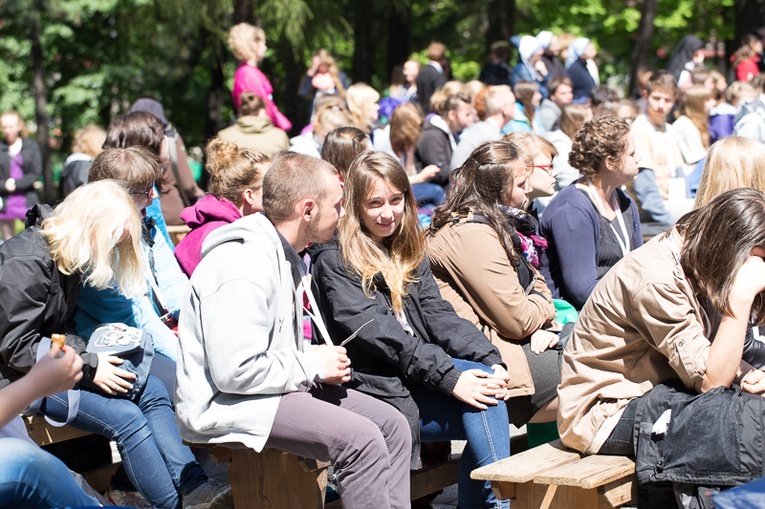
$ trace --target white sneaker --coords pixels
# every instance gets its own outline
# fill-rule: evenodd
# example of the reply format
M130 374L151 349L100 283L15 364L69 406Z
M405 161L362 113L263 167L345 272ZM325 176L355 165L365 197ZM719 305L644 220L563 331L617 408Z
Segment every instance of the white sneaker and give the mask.
M123 491L109 488L103 496L112 504L116 506L128 507L138 509L153 509L152 504L147 501L138 491Z
M184 509L233 509L233 497L231 493L231 489L228 483L213 479L208 479L207 481L196 488L190 493L184 496L182 505Z

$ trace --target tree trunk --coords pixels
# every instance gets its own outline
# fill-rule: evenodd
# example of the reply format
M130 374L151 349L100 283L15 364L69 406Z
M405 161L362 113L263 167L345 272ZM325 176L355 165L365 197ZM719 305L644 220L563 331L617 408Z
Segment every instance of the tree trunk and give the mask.
M735 39L731 48L731 53L740 47L740 41L745 35L755 33L756 30L764 25L763 20L765 17L765 1L761 0L735 0L735 11L736 15L735 24Z
M634 48L631 59L631 70L629 84L629 88L627 92L628 97L637 89L639 75L648 69L648 56L650 51L654 27L654 18L656 17L658 6L658 0L643 0L643 4L641 12L641 19L638 30Z
M244 22L254 24L254 11L252 3L252 0L235 0L233 16L233 24L236 24Z
M373 66L375 59L375 49L373 42L374 11L372 1L358 0L354 2L354 53L353 60L352 81L370 83L373 73Z
M37 125L37 140L42 154L43 174L43 202L53 205L57 200L57 193L54 185L49 145L48 120L46 112L47 100L47 91L45 82L44 59L41 41L41 13L44 8L38 1L34 12L29 14L30 30L31 53L33 69L33 83L35 99L35 118Z
M304 70L304 64L298 60L295 49L287 40L282 34L277 44L277 58L283 67L280 75L272 74L273 89L279 93L276 98L283 112L293 124L292 130L289 135L299 135L301 128L310 122L304 104L299 96L298 91Z
M486 34L486 46L489 47L495 42L500 41L507 41L513 34L513 30L515 10L515 0L491 0L487 5L488 7L486 11L488 15L488 26Z
M386 72L385 79L389 79L395 66L403 64L408 58L411 51L411 5L408 4L400 9L395 8L391 8L388 16L387 45Z

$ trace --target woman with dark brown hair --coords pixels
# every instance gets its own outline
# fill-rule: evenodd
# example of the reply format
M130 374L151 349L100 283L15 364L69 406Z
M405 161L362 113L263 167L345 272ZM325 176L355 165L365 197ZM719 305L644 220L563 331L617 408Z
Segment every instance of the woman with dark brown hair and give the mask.
M706 205L681 218L676 226L629 255L601 281L582 310L565 353L561 379L558 424L562 443L584 453L636 456L638 482L644 489L663 486L697 496L696 487L733 486L762 476L764 455L762 445L765 434L765 412L761 396L765 391L765 374L741 360L747 324L765 322L765 196L754 189L737 189L721 194ZM646 499L646 507L664 506Z
M341 181L345 180L349 167L356 156L365 151L371 149L371 143L368 137L364 132L357 128L348 126L334 129L327 134L321 149L321 158L334 166L338 172Z
M502 135L514 132L534 132L533 123L536 110L540 105L542 100L542 96L539 83L528 81L520 81L512 88L516 99L515 119L511 120L501 129Z
M546 422L555 420L556 404L556 388L559 381L558 355L561 348L556 349L560 327L555 321L555 310L550 292L536 267L541 247L534 242L537 221L524 212L531 190L531 171L516 145L506 141L493 141L480 145L460 168L452 172L452 188L444 205L435 211L428 237L427 252L441 294L454 308L457 313L481 329L499 350L510 372L510 398L507 403L510 422L519 427L531 422Z
M541 270L554 298L565 299L578 309L582 307L595 286L608 270L631 251L643 244L637 206L620 188L636 179L638 171L638 162L635 152L635 143L626 122L614 117L601 117L584 124L577 133L569 159L570 164L584 176L556 195L545 210L540 223L541 232L548 242L548 247L543 258Z
M433 164L427 166L418 171L416 163L415 150L424 128L424 118L418 106L412 103L403 103L395 108L391 117L388 129L392 154L397 157L407 174L414 193L414 197L418 206L428 204L436 206L442 203L445 193L441 186L429 180L441 173L441 168Z

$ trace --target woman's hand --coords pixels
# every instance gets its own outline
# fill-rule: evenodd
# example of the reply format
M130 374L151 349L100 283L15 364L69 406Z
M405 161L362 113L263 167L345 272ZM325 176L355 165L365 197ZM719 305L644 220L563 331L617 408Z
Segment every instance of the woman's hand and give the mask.
M754 369L744 376L741 383L741 387L744 392L755 394L762 394L765 398L765 372L758 369Z
M72 388L82 377L82 370L83 362L80 356L70 347L65 345L61 347L52 342L50 349L43 358L32 367L26 378L30 378L30 383L40 397L61 393Z
M506 400L510 398L508 390L509 386L510 376L506 369L502 365L496 364L491 367L494 371L494 377L501 381L500 391L497 393L496 398Z
M536 354L540 354L544 351L555 346L559 340L558 334L545 330L539 329L531 335L530 342L531 340L531 350Z
M452 392L455 397L461 401L481 410L486 410L489 404L493 406L497 404L497 398L506 392L506 386L496 375L490 374L480 370L469 370L463 372L459 378Z
M10 178L6 180L5 185L6 191L7 191L11 193L15 191L16 189L16 182L14 178Z
M133 386L131 382L135 380L135 374L129 372L116 367L122 364L123 360L118 357L105 354L98 354L99 361L93 383L105 393L111 395L122 394L126 394Z
M547 76L548 72L547 66L543 60L539 59L533 64L536 71L543 77Z
M422 169L420 172L415 175L408 177L411 185L418 184L426 182L437 176L440 172L441 168L435 164L431 164Z
M759 256L753 254L741 267L738 271L729 295L729 304L732 312L735 318L748 320L752 303L756 295L765 290L765 261Z

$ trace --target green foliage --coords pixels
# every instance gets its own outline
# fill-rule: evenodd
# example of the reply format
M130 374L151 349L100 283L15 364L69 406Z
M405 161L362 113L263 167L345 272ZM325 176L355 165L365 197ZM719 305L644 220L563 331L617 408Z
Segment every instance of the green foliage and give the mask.
M189 146L202 144L209 92L216 65L222 65L224 78L222 123L233 119L229 96L235 64L226 46L227 32L232 23L235 6L249 2L256 21L266 30L270 48L264 65L276 88L274 95L281 106L297 92L286 89L285 78L290 61L308 67L312 53L324 46L335 56L340 67L350 75L354 55L353 36L357 3L366 0L0 0L0 109L16 109L29 121L35 116L29 31L30 21L36 15L41 22L50 127L59 127L64 136L63 153L74 131L89 123L108 124L116 115L124 113L135 99L148 94L164 104L168 118L178 125ZM379 0L371 3L373 54L363 56L374 62L372 84L380 90L388 86L387 47L390 38L408 36L414 57L426 63L424 49L431 40L440 40L448 46L454 76L467 81L476 77L485 61L491 3L485 0ZM546 29L590 37L600 50L599 62L603 78L627 74L635 35L641 18L641 0L515 0L514 33L524 34ZM692 32L705 39L732 40L734 28L734 0L659 0L649 65L662 66L667 62L656 54L662 49L669 53L682 36ZM411 32L403 35L387 25L390 11L409 12Z

